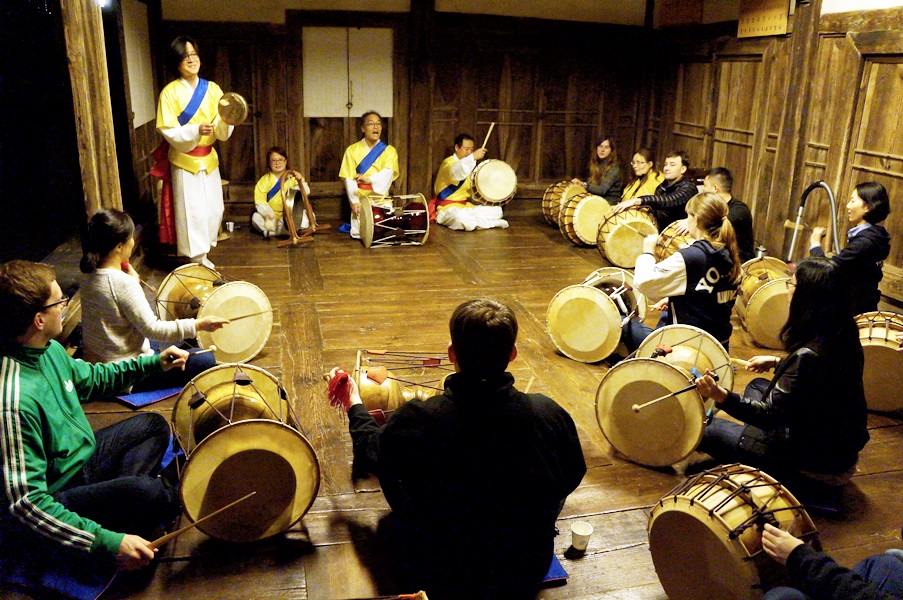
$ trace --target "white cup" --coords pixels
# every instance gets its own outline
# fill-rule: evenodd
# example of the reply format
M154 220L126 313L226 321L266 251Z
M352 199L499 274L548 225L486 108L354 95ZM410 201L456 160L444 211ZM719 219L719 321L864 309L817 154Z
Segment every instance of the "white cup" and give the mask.
M577 521L571 524L572 540L572 544L573 548L579 551L585 551L592 533L593 529L592 525L583 521Z
M234 230L235 223L231 221L226 221L225 223L225 227L227 232L232 233Z

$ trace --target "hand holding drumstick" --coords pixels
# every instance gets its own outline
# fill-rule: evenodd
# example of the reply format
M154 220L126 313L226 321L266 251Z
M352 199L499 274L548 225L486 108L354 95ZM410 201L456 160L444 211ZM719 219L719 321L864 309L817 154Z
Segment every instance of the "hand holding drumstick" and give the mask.
M718 404L724 402L728 395L728 391L724 388L717 384L712 372L706 368L705 374L695 380L696 389L703 398L712 398Z

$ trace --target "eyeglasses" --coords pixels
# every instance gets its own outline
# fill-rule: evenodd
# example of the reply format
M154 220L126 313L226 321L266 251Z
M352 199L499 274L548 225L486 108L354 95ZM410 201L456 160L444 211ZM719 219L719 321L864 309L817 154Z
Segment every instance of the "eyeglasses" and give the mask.
M270 161L272 163L281 163L286 162L286 159L284 158L271 158Z
M365 126L370 127L375 127L380 126L382 125L381 121L369 121L365 123Z
M45 311L55 306L60 305L64 308L67 306L70 301L70 297L64 295L62 299L58 301L44 306L41 312Z
M182 61L190 60L188 59L194 58L199 59L199 55L195 52L191 52L184 55L183 54Z
M785 282L787 289L793 288L797 287L797 283L792 282L789 278Z

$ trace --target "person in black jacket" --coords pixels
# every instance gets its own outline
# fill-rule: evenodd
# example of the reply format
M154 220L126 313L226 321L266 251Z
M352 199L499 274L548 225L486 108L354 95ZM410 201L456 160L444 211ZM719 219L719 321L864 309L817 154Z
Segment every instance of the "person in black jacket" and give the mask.
M851 570L840 566L826 553L818 551L787 532L766 523L762 535L763 547L767 554L780 563L786 565L794 581L795 587L775 587L764 595L763 600L889 600L903 598L903 561L895 551L869 557L859 562Z
M551 565L556 520L566 498L579 484L587 470L575 425L569 414L553 400L541 394L525 394L516 390L507 366L516 356L517 320L510 308L491 299L474 299L458 306L451 317L448 355L456 371L447 378L444 393L422 401L410 401L394 411L385 425L380 428L362 403L353 381L348 415L356 466L378 475L385 497L392 509L392 528L401 543L393 544L404 583L428 591L431 598L507 599L536 597L537 586Z
M589 176L587 180L572 179L572 183L579 183L590 193L604 198L613 206L620 202L624 186L621 171L619 157L614 142L610 136L605 135L598 139L597 143L593 150L589 163Z
M882 267L883 261L888 257L890 248L890 237L886 229L878 224L886 219L890 211L889 198L884 186L876 182L865 182L857 185L847 205L847 213L851 228L848 232L846 246L840 253L831 258L843 271L853 291L853 315L876 310L881 295L878 286L883 276ZM810 238L810 256L825 256L821 244L825 234L825 227L815 227Z
M640 197L630 200L626 200L615 206L613 210L616 214L632 208L643 206L650 207L661 231L671 223L687 216L685 208L689 200L698 193L698 188L693 181L683 177L691 165L687 152L676 150L666 155L662 169L665 179L656 190L654 195Z
M788 319L780 333L789 355L782 360L772 356L755 356L749 362L749 369L758 373L774 367L775 373L772 381L757 377L748 385L743 396L721 387L707 374L697 380L697 388L703 397L714 399L717 407L744 423L715 417L707 426L699 450L722 462L739 462L762 469L780 480L815 481L839 487L853 471L860 451L868 440L866 405L863 386L863 353L855 323L848 309L846 284L838 266L826 258L810 257L801 261L788 283L791 298Z

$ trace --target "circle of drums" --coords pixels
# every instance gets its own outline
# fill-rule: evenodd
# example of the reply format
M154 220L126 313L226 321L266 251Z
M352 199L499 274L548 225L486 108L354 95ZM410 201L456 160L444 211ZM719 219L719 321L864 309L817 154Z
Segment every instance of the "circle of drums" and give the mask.
M393 246L422 245L426 243L429 233L429 216L427 199L421 194L385 196L374 195L361 197L360 226L361 241L366 248ZM517 177L513 168L502 160L490 159L479 163L469 175L473 201L484 206L505 206L514 196L517 189Z
M245 363L259 354L269 339L273 322L272 307L264 291L247 281L227 281L220 273L203 265L189 264L177 268L165 277L156 293L155 304L161 320L217 316L231 320L229 324L214 332L196 332L199 347L215 353L219 364L194 377L177 396L171 418L174 437L188 459L180 471L180 492L184 512L192 523L209 536L229 542L251 542L284 532L300 520L315 501L320 482L320 467L312 446L301 432L300 424L283 386L269 371Z
M669 598L689 600L702 597L761 598L762 591L786 578L786 572L762 551L761 528L766 521L804 540L818 535L810 517L790 492L766 473L743 465L728 465L699 473L667 494L652 509L647 527L654 566ZM596 391L595 412L600 430L616 452L628 460L649 467L664 467L682 461L698 448L712 405L697 392L693 381L708 369L716 374L722 387L733 389L735 362L716 339L701 329L686 325L671 325L654 330L637 350L606 372ZM543 218L577 246L595 246L612 265L590 273L583 282L563 288L552 298L547 311L547 331L558 352L574 360L591 364L604 360L620 347L622 325L631 318L645 319L648 301L633 286L632 266L643 251L643 238L658 233L658 224L647 210L640 208L613 214L606 199L587 193L582 185L564 181L548 187L542 201ZM743 263L735 308L742 328L757 345L782 350L780 331L789 314L791 266L781 260L765 255ZM903 411L903 402L889 373L903 372L903 315L879 310L855 317L865 357L864 387L870 411ZM691 237L676 235L674 222L661 232L654 254L658 263L695 241ZM712 561L719 554L725 560Z

